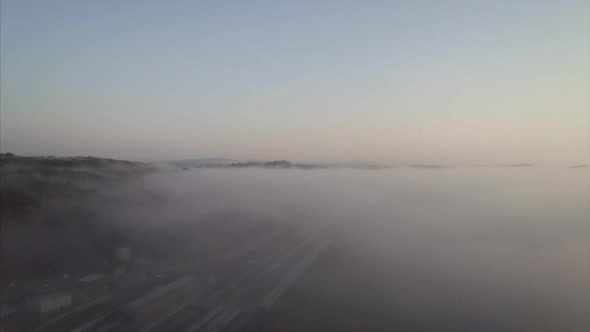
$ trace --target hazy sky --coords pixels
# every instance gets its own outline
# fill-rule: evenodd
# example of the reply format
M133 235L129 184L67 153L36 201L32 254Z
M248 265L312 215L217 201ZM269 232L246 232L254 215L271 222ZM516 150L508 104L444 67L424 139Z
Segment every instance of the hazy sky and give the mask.
M240 2L60 2L1 1L1 151L29 155L92 155L128 159L170 159L221 156L228 157L303 160L358 160L452 163L488 163L521 162L574 164L590 162L590 2L545 1L459 2Z

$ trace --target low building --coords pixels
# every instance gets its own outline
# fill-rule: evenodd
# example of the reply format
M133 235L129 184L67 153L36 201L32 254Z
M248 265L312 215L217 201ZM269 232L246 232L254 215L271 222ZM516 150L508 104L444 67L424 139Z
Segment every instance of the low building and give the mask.
M175 281L163 286L157 288L151 292L129 303L122 308L122 313L127 324L134 327L146 325L156 318L171 310L185 300L194 295L198 288L197 278L190 276L185 276Z
M27 306L34 311L38 313L45 313L56 310L66 307L70 306L72 302L72 298L71 294L63 292L56 293L52 293L39 296L32 299L27 302Z
M78 280L81 285L83 289L87 290L88 289L96 288L103 285L103 283L105 275L103 274L90 274L78 279Z

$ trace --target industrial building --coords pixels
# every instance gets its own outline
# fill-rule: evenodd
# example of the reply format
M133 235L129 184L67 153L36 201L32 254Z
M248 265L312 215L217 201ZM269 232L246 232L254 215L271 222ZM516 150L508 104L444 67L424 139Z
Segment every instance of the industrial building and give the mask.
M78 280L80 284L85 290L98 287L103 285L103 283L105 275L101 274L90 274L88 275L83 277L79 279Z
M198 288L198 283L196 278L191 276L185 276L164 286L158 287L153 291L129 303L122 308L122 313L127 324L137 327L148 324L154 317L158 317L178 305L184 300L194 295Z
M72 298L71 294L67 293L52 293L39 296L28 301L27 304L28 307L38 313L45 313L56 310L66 307L70 306L72 302Z

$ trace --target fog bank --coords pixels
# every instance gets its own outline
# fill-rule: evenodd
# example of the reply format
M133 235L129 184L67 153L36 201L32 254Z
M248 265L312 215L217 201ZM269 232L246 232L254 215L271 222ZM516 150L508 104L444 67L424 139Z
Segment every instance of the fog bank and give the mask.
M486 330L584 330L590 326L587 313L590 308L590 206L589 178L587 172L568 169L488 169L480 168L433 170L400 169L372 171L348 170L323 170L203 169L149 176L143 184L148 191L157 192L167 198L166 203L146 208L145 217L156 227L179 227L173 221L183 223L197 222L195 216L221 215L244 224L261 218L325 232L351 255L367 263L378 287L387 295L398 314L409 319L433 321L429 328L444 326L450 329L467 330L486 323Z

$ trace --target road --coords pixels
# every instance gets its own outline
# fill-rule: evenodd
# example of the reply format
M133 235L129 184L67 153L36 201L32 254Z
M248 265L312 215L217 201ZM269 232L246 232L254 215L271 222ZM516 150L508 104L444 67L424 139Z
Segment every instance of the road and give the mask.
M278 231L233 249L216 258L209 258L205 266L201 265L197 276L203 280L201 290L162 312L149 323L142 326L137 330L147 332L178 331L194 332L199 331L237 331L256 315L269 309L280 297L313 262L331 242L318 235L310 233L297 233L289 231ZM139 287L108 299L41 327L37 331L73 331L77 332L96 331L129 331L130 327L121 321L121 317L118 313L121 306L130 300L144 295L154 287L147 283ZM184 268L168 279L188 273L195 273L196 269L189 264Z
M191 305L187 306L184 310L146 331L184 331L188 332L201 331L236 331L252 317L261 311L268 310L276 301L298 278L331 242L312 235L303 235L282 243L270 243L251 253L245 258L256 259L256 264L232 264L233 269L240 267L240 271L232 271L223 282L210 289Z

